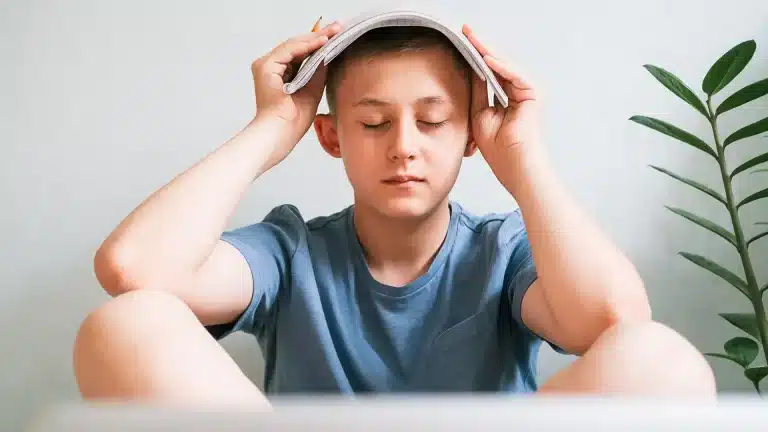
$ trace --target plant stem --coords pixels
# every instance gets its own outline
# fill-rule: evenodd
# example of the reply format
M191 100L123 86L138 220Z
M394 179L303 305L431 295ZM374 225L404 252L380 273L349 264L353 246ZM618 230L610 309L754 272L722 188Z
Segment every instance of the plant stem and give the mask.
M731 178L728 172L724 148L721 143L716 120L716 116L712 107L711 98L707 98L707 105L710 124L712 128L718 156L718 162L725 191L728 210L732 222L737 243L737 247L742 263L747 281L749 295L755 312L755 317L765 360L768 366L768 327L766 323L766 314L760 290L750 258L738 212L734 198Z

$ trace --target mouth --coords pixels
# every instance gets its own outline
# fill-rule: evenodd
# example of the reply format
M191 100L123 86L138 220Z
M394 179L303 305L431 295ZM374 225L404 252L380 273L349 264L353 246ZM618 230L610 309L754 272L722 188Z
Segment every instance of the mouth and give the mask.
M425 179L420 177L408 175L395 175L397 176L392 176L385 179L382 182L389 185L408 185L425 182Z

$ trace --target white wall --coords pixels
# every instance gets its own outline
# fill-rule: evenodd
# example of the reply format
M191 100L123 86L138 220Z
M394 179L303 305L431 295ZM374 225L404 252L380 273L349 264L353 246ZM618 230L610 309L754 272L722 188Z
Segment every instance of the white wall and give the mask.
M93 277L91 255L112 227L147 195L235 133L253 114L250 62L290 34L307 31L320 13L331 19L357 14L352 2L339 0L278 2L237 1L131 2L19 0L0 4L0 177L0 239L0 326L2 357L0 422L16 426L44 404L78 398L71 370L71 344L83 315L106 299ZM734 83L733 89L768 76L768 3L761 0L719 2L646 0L642 3L591 1L492 2L454 2L446 12L472 23L487 40L537 82L546 99L546 137L562 178L638 266L647 283L656 317L686 335L702 350L717 350L735 332L714 314L749 307L723 283L674 255L681 249L704 253L737 266L736 255L721 241L664 210L662 204L680 205L726 224L725 213L703 196L646 167L652 162L718 186L714 165L698 152L626 120L635 113L657 115L708 138L705 122L653 80L641 65L652 62L672 70L696 89L710 64L735 43L752 38L758 40L758 58ZM313 135L308 135L286 162L259 180L238 210L233 226L259 220L271 207L286 202L296 203L308 217L331 212L349 203L350 193L340 162L324 156ZM466 162L453 197L477 212L510 209L513 204L479 157ZM261 367L256 346L238 334L223 342L252 377L257 380ZM750 391L739 370L721 361L714 363L721 391ZM729 129L766 116L768 99L729 117ZM540 363L543 377L570 360L546 350ZM767 142L763 139L734 145L734 160L759 151ZM759 275L765 278L766 241L755 248ZM744 217L751 222L765 206L746 209ZM484 13L480 4L499 8ZM739 193L745 193L748 185L740 181Z

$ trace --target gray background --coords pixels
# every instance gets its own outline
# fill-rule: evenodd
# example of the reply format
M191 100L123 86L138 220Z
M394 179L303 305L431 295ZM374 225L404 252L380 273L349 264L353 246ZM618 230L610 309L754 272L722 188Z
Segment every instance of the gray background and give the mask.
M253 98L249 63L285 38L308 30L320 14L330 19L355 15L361 11L349 0L275 2L241 1L151 1L113 2L78 0L61 2L35 1L0 2L0 178L0 261L0 365L0 421L13 430L41 407L78 398L71 367L71 348L77 327L87 312L107 299L94 279L91 256L105 236L142 199L237 132L253 115ZM576 2L441 2L440 13L473 24L482 37L538 86L545 103L545 136L559 173L577 197L635 262L646 281L656 318L683 333L702 351L720 350L723 342L737 333L715 313L746 310L750 306L730 287L675 255L679 249L703 253L737 270L737 256L723 241L663 209L663 204L679 205L728 226L727 215L714 201L647 167L651 162L718 187L719 179L714 162L695 150L626 120L633 114L651 114L710 139L705 120L653 80L641 65L651 62L673 71L700 94L700 81L712 62L733 45L745 39L758 40L757 58L723 95L768 75L768 3L761 0L719 2L646 0L640 4L593 0ZM307 217L330 213L351 202L351 194L340 162L325 156L311 132L284 163L258 180L240 206L231 226L255 222L276 204L295 203ZM476 212L511 210L515 205L478 155L466 162L452 197ZM258 382L262 366L258 349L247 336L235 335L222 342L252 378ZM750 386L736 366L714 360L720 391L750 391ZM767 115L768 98L723 118L726 132ZM735 144L730 155L735 163L764 149L768 141L759 138ZM543 348L540 366L542 379L571 360ZM758 275L766 279L767 240L753 248ZM758 203L743 211L745 221L768 220L767 206ZM768 182L768 178L746 176L736 183L739 195L755 189L744 180ZM421 10L438 10L437 2L421 2Z

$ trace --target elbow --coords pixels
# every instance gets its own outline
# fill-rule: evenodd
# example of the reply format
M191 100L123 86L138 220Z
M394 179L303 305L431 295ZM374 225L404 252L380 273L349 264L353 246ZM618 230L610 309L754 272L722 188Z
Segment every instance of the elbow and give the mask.
M137 289L141 285L136 282L136 272L131 269L129 254L125 249L105 242L96 252L93 259L94 271L97 280L108 295L115 297L124 293Z
M577 332L568 339L574 341L573 346L567 347L569 352L578 355L582 355L593 346L595 342L612 329L626 325L640 324L650 322L652 318L651 309L642 280L638 278L623 285L621 290L610 290L595 307L592 314L593 319L585 322L584 327L573 329Z
M606 329L619 324L645 322L652 320L652 311L645 287L641 279L637 277L625 284L622 290L616 293L606 305Z
M652 321L652 313L643 282L639 277L631 280L625 281L620 290L611 290L603 299L596 315L597 319L593 322L593 326L589 332L590 336L586 342L579 347L582 353L588 349L599 339L613 329L627 325L633 325L646 323Z

